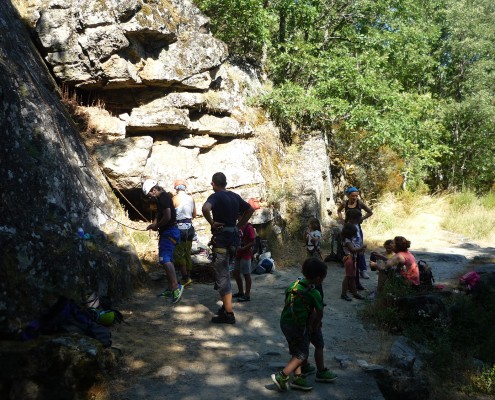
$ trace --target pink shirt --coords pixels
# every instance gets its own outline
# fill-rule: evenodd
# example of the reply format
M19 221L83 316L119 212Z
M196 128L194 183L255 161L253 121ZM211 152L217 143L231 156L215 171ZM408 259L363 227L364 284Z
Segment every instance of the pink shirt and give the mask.
M241 242L240 247L244 247L246 244L251 242L255 240L256 236L253 226L249 223L242 227L239 231L241 238ZM252 246L248 249L243 251L239 250L237 251L236 258L242 258L240 259L250 260L252 257Z
M407 251L403 252L398 252L398 254L402 256L405 261L404 265L406 270L401 269L401 275L405 277L408 281L415 285L419 285L420 281L419 280L419 269L415 258L411 252Z

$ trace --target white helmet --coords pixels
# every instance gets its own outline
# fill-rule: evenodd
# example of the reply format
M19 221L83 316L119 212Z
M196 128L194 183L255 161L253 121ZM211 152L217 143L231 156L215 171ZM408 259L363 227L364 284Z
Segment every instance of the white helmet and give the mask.
M142 186L142 190L144 194L144 195L148 195L151 189L157 185L157 181L156 181L152 179L149 179L145 180Z

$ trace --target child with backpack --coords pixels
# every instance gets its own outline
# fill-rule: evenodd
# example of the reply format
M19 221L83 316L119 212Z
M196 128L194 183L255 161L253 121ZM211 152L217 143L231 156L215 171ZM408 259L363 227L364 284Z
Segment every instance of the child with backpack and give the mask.
M321 239L322 235L321 230L321 226L319 220L316 218L311 218L305 231L304 236L306 247L307 253L307 257L316 257L322 259L320 247L321 247Z
M256 234L254 228L251 223L248 222L239 229L240 241L240 247L238 247L235 257L233 276L236 281L238 288L238 292L232 296L237 299L240 302L245 302L250 301L250 292L252 283L251 274L251 267L254 247L256 240ZM245 283L245 289L244 291L242 275L244 277Z
M358 253L362 252L366 249L366 245L356 239L358 233L358 229L354 223L347 223L343 225L342 233L342 237L344 253L343 261L345 274L342 284L341 299L348 301L353 301L347 294L349 290L354 298L362 300L364 299L357 291L356 285L357 265L357 257Z
M324 368L323 353L323 339L321 331L321 323L323 315L323 303L321 294L314 285L321 285L327 274L327 267L324 262L315 258L307 258L303 264L302 269L303 277L290 284L285 293L285 304L281 314L280 323L281 329L289 345L290 360L283 370L276 374L271 375L272 380L280 391L286 391L289 387L305 391L311 390L312 386L307 383L305 376L315 371L307 362L310 342L315 345L315 359L317 363L316 382L330 382L336 379L336 375ZM306 367L304 373L302 368L304 364ZM290 376L293 372L293 378L290 382Z

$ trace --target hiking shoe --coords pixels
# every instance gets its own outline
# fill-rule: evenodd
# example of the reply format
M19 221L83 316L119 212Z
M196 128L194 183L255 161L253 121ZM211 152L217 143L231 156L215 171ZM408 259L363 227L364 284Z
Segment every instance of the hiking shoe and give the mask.
M333 373L326 368L325 369L316 373L315 381L318 382L332 382L336 380L337 379L337 375Z
M310 386L307 382L305 378L300 375L299 376L295 376L291 382L290 385L291 388L305 391L309 391L312 390L312 386Z
M359 294L355 294L354 296L353 294L353 297L360 300L364 300L365 298Z
M166 289L162 292L157 295L157 297L165 297L170 298L174 295L173 294L172 290L171 290L167 288L168 289Z
M222 315L225 314L225 309L223 305L218 309L218 310L216 314L218 315Z
M172 304L176 304L177 303L181 300L184 288L185 287L180 284L179 284L177 289L173 291L172 302Z
M245 296L242 296L238 298L238 302L245 302L250 301L250 296L249 296L243 295Z
M270 375L272 376L270 377L277 387L279 391L287 391L288 387L289 376L283 377L282 373L280 371L279 373Z
M187 279L182 278L180 282L183 287L185 287L191 284L192 283L192 279L191 278L187 278Z
M316 372L316 368L310 364L309 363L304 365L301 368L301 372L300 376L305 377Z
M340 298L347 301L352 301L352 299L345 294L346 295L341 295Z
M242 293L238 292L238 293L232 295L233 298L239 298L244 297L244 293Z
M370 277L367 272L366 270L362 270L361 272L360 270L360 274L361 278L366 279L370 279Z
M219 323L231 324L235 324L235 317L233 312L229 313L230 312L222 312L224 313L219 313L219 315L214 317L212 317L211 322L221 324Z

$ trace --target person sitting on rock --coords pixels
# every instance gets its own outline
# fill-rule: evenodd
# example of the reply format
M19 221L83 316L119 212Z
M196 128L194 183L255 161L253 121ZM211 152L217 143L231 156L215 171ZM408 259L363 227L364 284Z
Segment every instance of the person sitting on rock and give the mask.
M401 236L396 236L393 241L393 250L395 251L395 255L389 259L384 263L383 268L387 268L396 267L399 274L414 288L419 288L420 281L419 278L419 270L418 265L414 256L409 250L411 242Z

